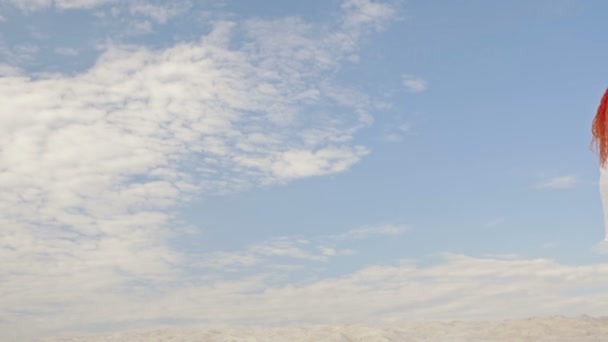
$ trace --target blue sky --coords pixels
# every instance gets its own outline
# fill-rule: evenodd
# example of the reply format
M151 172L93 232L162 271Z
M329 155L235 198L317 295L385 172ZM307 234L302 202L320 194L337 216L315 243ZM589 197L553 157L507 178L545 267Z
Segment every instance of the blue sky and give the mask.
M0 241L0 299L0 330L5 337L23 338L75 331L110 330L166 324L276 324L385 322L414 319L496 319L542 315L604 315L608 264L594 246L603 238L603 220L598 189L598 162L589 149L591 121L608 78L605 66L608 50L602 28L608 4L601 1L455 1L451 2L344 0L296 2L272 1L224 1L0 0Z

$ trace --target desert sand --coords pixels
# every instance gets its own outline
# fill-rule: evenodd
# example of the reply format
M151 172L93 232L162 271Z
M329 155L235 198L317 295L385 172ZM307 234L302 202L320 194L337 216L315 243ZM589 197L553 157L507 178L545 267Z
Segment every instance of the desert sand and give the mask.
M596 318L585 316L570 318L557 316L544 318L532 318L516 320L463 322L464 321L440 322L413 322L385 325L330 325L296 326L277 328L250 327L246 328L213 328L209 327L187 328L170 328L92 335L68 336L46 338L38 341L51 342L106 342L113 341L146 342L159 341L186 342L203 341L207 342L276 341L336 341L340 342L361 341L448 341L452 342L463 341L608 341L608 317Z

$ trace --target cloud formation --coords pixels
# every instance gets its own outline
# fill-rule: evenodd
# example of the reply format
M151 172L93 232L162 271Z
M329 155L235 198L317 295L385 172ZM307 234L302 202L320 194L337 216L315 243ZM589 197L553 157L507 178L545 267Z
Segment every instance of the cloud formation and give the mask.
M571 188L576 185L579 181L576 176L568 175L570 176L562 176L554 177L536 184L536 188L543 189L560 189Z
M395 143L402 142L404 139L404 135L412 135L412 125L408 123L402 123L384 137L386 141Z
M428 82L425 80L421 78L410 75L403 75L402 80L405 87L407 91L414 93L418 93L426 91L428 88Z
M74 75L55 74L33 75L8 64L0 67L0 91L7 100L0 104L0 176L0 278L0 293L7 294L0 309L0 330L18 336L75 325L102 322L111 307L133 313L155 293L170 300L172 291L190 293L206 280L188 273L198 260L171 247L167 241L182 233L174 209L192 197L209 196L288 182L297 179L347 171L370 151L353 141L358 131L372 123L367 95L336 83L334 76L340 66L357 53L359 41L387 21L390 6L366 1L349 1L339 25L318 25L293 17L268 20L252 19L241 22L218 21L207 35L160 50L109 42L92 68ZM321 261L339 253L330 246L320 246L312 252L291 241L278 240L252 246L253 256L246 255L227 263L255 264L256 258L281 257ZM109 1L30 1L10 1L26 11L48 8L91 8ZM171 18L151 7L141 7L136 11L162 21ZM247 279L237 284L250 284L254 290L258 280ZM125 321L140 320L134 316Z
M27 11L32 11L44 9L51 7L54 7L58 9L89 9L104 4L116 2L118 0L4 0L2 1L13 5L21 9Z
M145 16L151 18L156 22L162 24L173 18L177 17L183 14L192 7L192 3L189 1L173 1L168 3L159 2L155 3L150 1L131 1L129 11L132 14Z
M393 236L400 235L410 230L409 226L401 224L397 225L393 224L386 224L388 225L371 226L367 226L359 228L354 229L342 234L331 236L335 239L361 239L370 237L375 236Z
M387 225L366 226L354 229L335 235L324 235L306 238L285 236L275 237L264 241L251 244L239 251L219 251L199 256L200 262L196 262L197 267L207 267L215 269L223 269L230 268L235 270L244 267L249 267L257 265L263 268L278 262L283 266L298 261L328 262L332 257L353 255L357 253L348 246L349 240L358 240L370 238L383 238L401 235L410 230L409 226L401 224L385 224ZM289 265L290 268L298 265Z
M113 295L93 300L90 305L99 305L99 310L79 319L93 322L101 320L108 322L152 321L166 319L196 320L211 325L261 325L357 323L371 324L400 322L408 320L479 320L520 318L535 315L551 315L557 312L566 312L570 315L592 314L599 315L605 313L603 304L608 297L606 290L608 283L608 263L585 266L569 266L545 259L493 258L478 258L450 253L432 265L422 266L407 260L391 265L373 265L339 277L306 281L299 284L276 283L277 274L256 275L234 280L214 279L183 287L178 292L168 288L159 292L140 291L140 300L125 302Z

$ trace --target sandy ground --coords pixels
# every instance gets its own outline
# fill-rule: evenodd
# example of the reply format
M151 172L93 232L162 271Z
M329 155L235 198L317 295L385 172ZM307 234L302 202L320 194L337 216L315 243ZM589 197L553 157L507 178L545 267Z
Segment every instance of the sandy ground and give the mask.
M583 316L576 318L555 317L547 318L533 318L518 320L475 322L415 322L377 326L353 325L342 325L308 326L277 328L174 328L95 335L47 338L39 341L47 342L72 342L89 341L93 342L122 341L136 342L151 341L189 342L200 341L236 342L245 341L337 341L341 342L360 341L530 341L608 341L608 317L596 318Z

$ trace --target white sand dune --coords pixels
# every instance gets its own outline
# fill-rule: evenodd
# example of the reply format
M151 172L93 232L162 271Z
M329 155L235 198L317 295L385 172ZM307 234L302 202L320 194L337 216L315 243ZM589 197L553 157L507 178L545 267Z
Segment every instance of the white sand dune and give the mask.
M167 341L176 342L213 341L224 342L301 341L336 341L340 342L361 341L538 341L608 341L608 317L596 318L585 316L574 318L559 317L533 318L517 320L466 322L457 321L451 322L414 322L379 326L353 325L339 325L307 326L276 328L175 328L96 335L46 338L40 341L49 342L78 342L82 341L101 342L117 341L140 342Z

